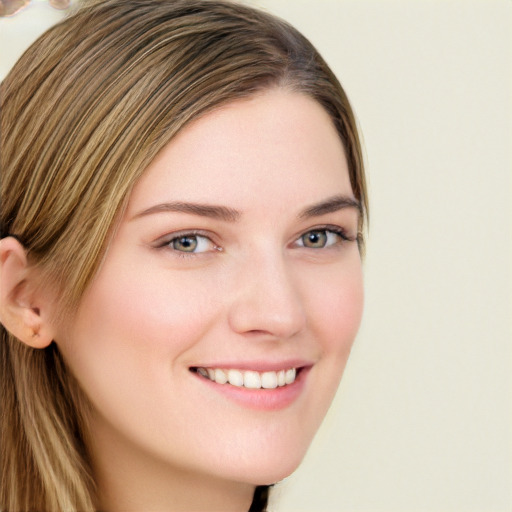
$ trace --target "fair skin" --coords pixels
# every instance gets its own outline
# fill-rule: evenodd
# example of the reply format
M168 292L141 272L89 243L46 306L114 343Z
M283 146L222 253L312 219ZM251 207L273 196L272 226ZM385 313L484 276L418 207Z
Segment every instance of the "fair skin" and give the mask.
M363 300L361 261L356 239L359 212L352 193L342 144L326 112L312 98L278 89L222 107L189 125L163 149L134 188L100 268L73 318L53 327L52 336L92 404L92 454L100 492L100 508L109 512L124 511L248 510L255 485L273 483L290 474L301 461L334 396L361 319ZM268 388L254 389L216 381L215 370L235 379L242 374L248 387L260 378ZM15 259L16 250L7 251L4 244L4 262ZM296 373L284 386L285 369ZM47 308L32 308L38 315Z

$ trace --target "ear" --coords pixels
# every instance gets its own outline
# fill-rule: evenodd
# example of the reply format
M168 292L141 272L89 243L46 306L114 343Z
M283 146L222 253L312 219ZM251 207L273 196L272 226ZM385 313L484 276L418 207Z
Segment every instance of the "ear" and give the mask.
M29 266L25 249L14 237L7 237L0 240L0 323L17 338L24 343L34 348L45 348L52 342L54 334L49 315L50 307L37 284L35 270Z

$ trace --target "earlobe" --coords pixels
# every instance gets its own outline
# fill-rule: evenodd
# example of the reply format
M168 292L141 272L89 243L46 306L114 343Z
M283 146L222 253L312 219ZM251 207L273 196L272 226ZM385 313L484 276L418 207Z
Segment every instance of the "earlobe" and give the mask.
M43 308L46 312L47 305L38 290L34 272L29 266L25 249L18 240L12 237L7 237L0 240L0 323L20 341L34 348L45 348L53 341L53 329L48 320L44 318Z

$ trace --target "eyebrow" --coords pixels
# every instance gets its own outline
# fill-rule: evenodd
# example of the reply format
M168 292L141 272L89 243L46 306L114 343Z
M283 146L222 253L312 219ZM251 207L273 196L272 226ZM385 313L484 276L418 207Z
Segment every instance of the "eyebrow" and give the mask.
M153 206L135 215L134 218L137 218L155 213L170 212L186 213L196 215L232 222L238 221L241 216L241 212L231 208L223 206L212 205L177 201L175 202L167 202Z
M155 205L135 215L133 219L157 213L169 212L186 213L231 222L237 222L241 217L243 212L224 206L176 201L174 202L168 202ZM348 208L356 209L361 214L361 206L360 202L349 196L341 195L337 195L310 206L300 212L297 218L304 219L324 215Z
M342 195L337 195L306 208L299 214L299 218L304 219L324 215L330 213L336 212L343 209L349 208L357 210L359 214L362 214L362 210L361 203L353 197Z

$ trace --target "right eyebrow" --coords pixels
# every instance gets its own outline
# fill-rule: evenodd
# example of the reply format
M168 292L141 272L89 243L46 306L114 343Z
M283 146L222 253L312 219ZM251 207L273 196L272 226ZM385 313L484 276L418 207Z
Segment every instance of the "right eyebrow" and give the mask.
M158 204L153 206L134 215L131 219L139 218L148 215L166 212L174 212L185 213L217 219L230 222L235 222L239 220L241 216L241 212L237 210L224 206L176 201L177 202L167 202Z

